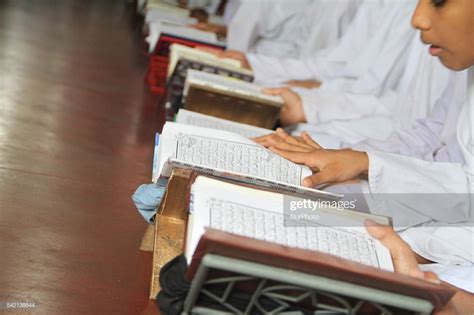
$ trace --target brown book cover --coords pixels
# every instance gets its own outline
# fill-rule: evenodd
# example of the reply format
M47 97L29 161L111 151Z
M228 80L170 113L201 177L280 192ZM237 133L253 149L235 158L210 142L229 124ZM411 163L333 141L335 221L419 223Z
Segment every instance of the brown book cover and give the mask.
M178 169L174 169L170 177L166 192L155 219L155 228L152 273L150 291L150 299L155 299L160 290L159 277L161 268L168 262L182 253L184 246L185 233L189 203L189 188L194 172L189 170Z
M235 235L220 231L210 229L202 237L194 254L191 265L188 271L188 279L192 280L204 255L211 253L233 258L320 276L372 288L400 294L430 301L437 310L441 309L451 298L455 292L452 288L444 284L436 284L382 270L318 252L288 247L276 244Z
M278 121L281 105L268 100L253 97L230 92L226 92L207 86L190 85L190 87L185 101L184 108L188 110L220 118L268 129L273 129Z

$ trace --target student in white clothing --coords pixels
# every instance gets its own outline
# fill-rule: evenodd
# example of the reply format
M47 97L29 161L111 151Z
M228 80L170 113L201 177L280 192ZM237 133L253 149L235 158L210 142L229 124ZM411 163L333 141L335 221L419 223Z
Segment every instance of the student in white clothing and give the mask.
M472 273L474 236L473 219L474 205L474 51L471 46L474 41L474 8L470 0L420 0L412 20L414 26L420 30L423 42L430 45L429 52L438 58L447 68L457 71L468 69L468 89L459 111L450 111L458 105L453 100L455 85L450 85L438 101L437 108L450 110L442 119L433 119L431 129L421 125L405 134L416 140L418 148L410 148L418 152L410 156L373 150L362 151L350 150L328 150L321 147L305 133L300 137L292 137L282 132L257 140L266 145L272 150L297 163L304 164L313 169L314 174L305 180L305 185L313 187L323 184L343 183L355 179L366 179L362 183L371 212L391 216L396 227L415 252L429 261L439 264L435 267L453 283L465 284L473 292L474 277ZM443 130L447 123L457 123L456 133L451 136L444 134ZM400 141L405 139L401 133ZM454 161L448 161L455 156ZM450 142L445 139L456 140ZM467 278L471 280L462 282Z

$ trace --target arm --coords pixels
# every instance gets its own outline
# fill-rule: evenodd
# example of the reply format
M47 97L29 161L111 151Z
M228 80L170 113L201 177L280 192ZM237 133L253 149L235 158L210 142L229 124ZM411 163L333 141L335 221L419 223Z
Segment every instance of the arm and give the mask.
M463 76L453 75L447 87L440 98L436 102L432 112L428 118L418 120L411 128L397 128L388 139L381 141L370 139L351 146L353 149L368 151L378 151L394 153L409 156L432 160L440 153L440 148L444 146L443 150L448 157L444 157L443 161L456 162L455 157L462 154L456 152L457 141L449 141L453 140L457 122L459 116L461 101L460 103L458 94L464 96L465 84ZM448 138L443 134L447 132L454 134Z
M455 223L468 221L472 220L472 211L474 199L474 153L468 150L474 146L471 139L470 144L466 145L465 156L466 164L431 162L394 154L377 152L365 152L349 150L326 150L316 146L312 148L301 148L285 140L274 141L267 138L258 141L268 146L271 150L296 163L303 164L312 169L315 174L305 179L304 184L310 187L333 183L341 183L368 175L368 185L365 196L371 212L392 217L396 226L401 227L409 227L434 220L447 223ZM462 129L470 130L468 126ZM283 138L279 135L277 139Z
M433 220L449 223L463 222L471 219L473 184L474 177L465 166L459 163L444 163L423 161L418 159L394 154L377 152L369 152L369 166L368 170L369 176L366 199L372 212L392 216L394 220L394 224L399 227L409 227ZM468 157L472 160L473 156Z

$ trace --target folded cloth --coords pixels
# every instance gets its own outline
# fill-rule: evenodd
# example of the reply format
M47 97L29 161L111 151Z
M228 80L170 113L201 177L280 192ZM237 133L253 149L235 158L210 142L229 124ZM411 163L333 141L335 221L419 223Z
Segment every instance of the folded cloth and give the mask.
M133 193L132 199L138 211L144 218L148 223L152 223L156 214L157 210L160 205L166 191L168 180L164 179L160 179L157 183L149 184L144 184L138 187L134 194Z

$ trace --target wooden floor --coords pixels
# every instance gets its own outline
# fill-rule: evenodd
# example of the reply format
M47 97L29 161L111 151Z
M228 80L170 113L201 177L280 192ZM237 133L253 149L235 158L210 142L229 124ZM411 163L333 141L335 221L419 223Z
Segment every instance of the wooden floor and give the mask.
M128 314L157 313L155 305L147 300L151 256L137 250L146 225L131 203L131 195L139 184L148 182L150 178L154 132L162 125L155 100L142 85L146 63L130 5L124 0L55 0L0 0L0 309L1 314L5 311L5 302L34 302L36 307L24 313L51 314Z

